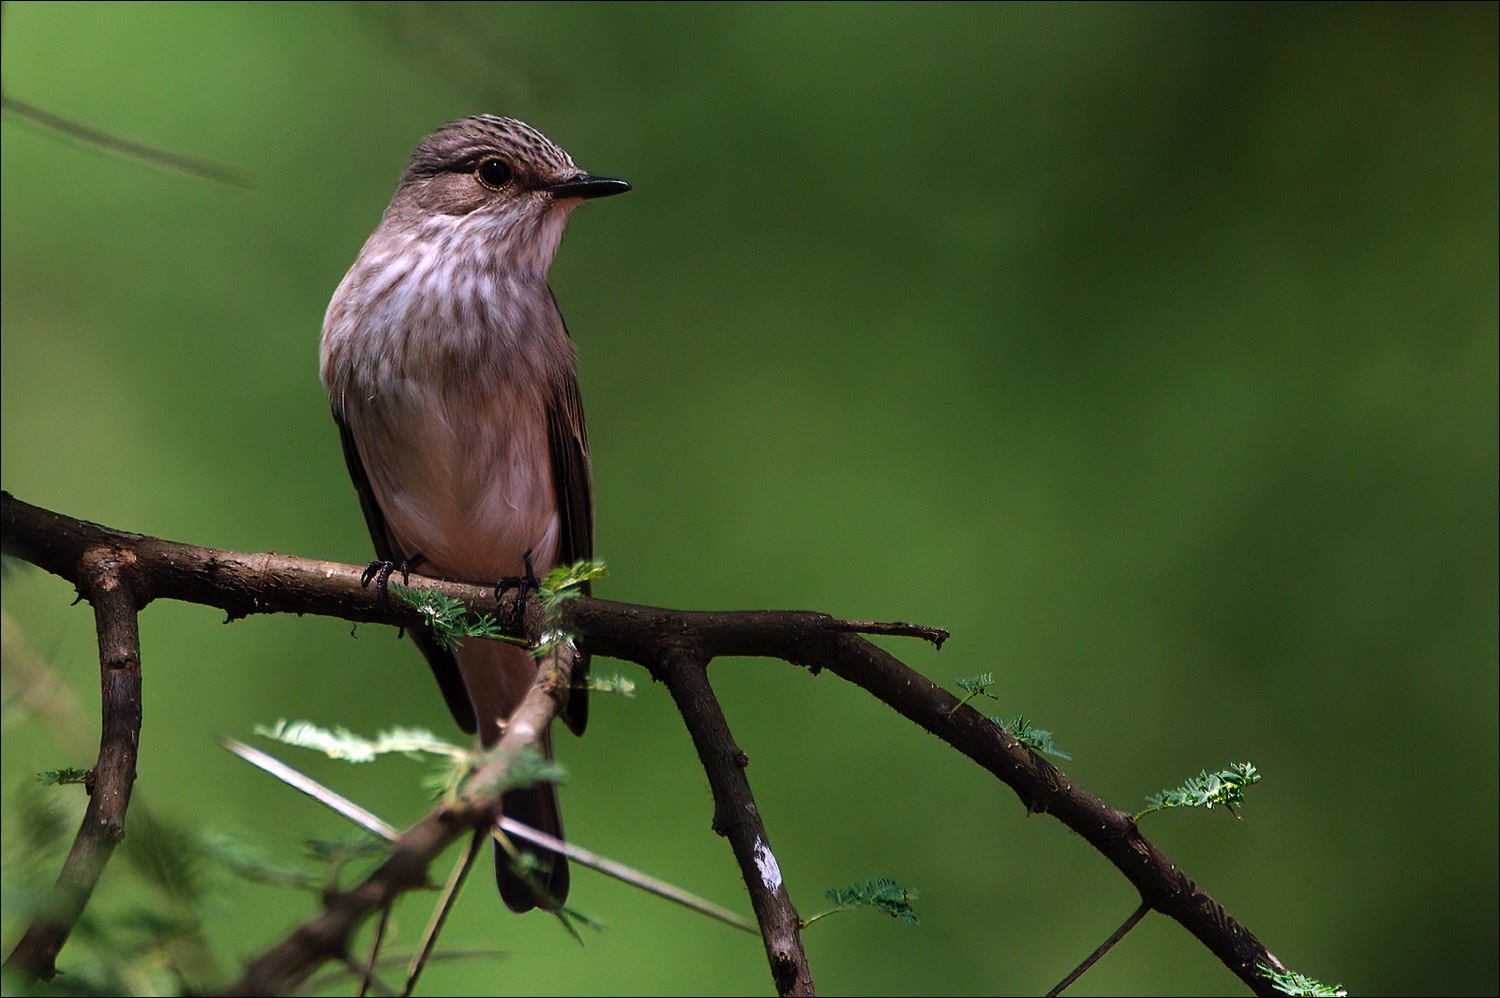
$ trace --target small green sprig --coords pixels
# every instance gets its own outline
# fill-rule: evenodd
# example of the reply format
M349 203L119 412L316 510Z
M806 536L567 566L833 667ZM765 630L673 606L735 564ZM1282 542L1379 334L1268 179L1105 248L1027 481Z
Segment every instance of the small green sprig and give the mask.
M471 754L468 750L443 740L424 728L396 728L379 732L375 739L367 739L342 727L327 729L307 721L288 721L283 719L270 726L258 725L254 729L256 734L293 746L321 752L333 759L365 764L384 754L401 754L413 759L425 755L435 755L450 758L466 758Z
M919 896L915 888L907 888L888 878L879 878L861 883L852 884L841 889L831 887L824 894L836 907L805 920L804 927L834 912L864 907L871 908L907 924L918 924L918 918L912 903Z
M439 738L428 730L419 728L395 728L377 733L374 739L365 738L342 727L327 729L307 721L278 720L273 726L258 725L254 730L258 734L292 746L320 752L332 759L354 763L369 763L384 755L398 754L414 759L436 755L442 764L421 781L432 800L451 800L474 765L474 752Z
M341 871L353 861L379 861L390 853L385 843L365 837L348 840L309 839L304 841L304 854L323 869L314 871L287 865L269 857L264 850L241 837L222 831L204 833L200 837L200 848L214 865L241 879L269 886L321 892L338 883Z
M60 769L42 771L36 774L36 782L46 785L56 785L81 784L86 782L88 775L88 770L71 767L65 767Z
M1348 991L1341 985L1326 985L1317 980L1291 971L1279 972L1261 963L1257 968L1260 975L1270 980L1275 988L1285 994L1305 998L1346 998Z
M1008 721L993 716L988 719L1035 752L1049 755L1065 760L1071 760L1072 756L1059 748L1055 743L1051 731L1034 727L1029 719L1024 715L1018 715Z
M504 628L492 614L473 614L462 601L431 590L417 589L391 582L388 589L421 614L435 641L445 650L452 651L466 638L484 638L503 641L525 647L528 643L523 639L506 634ZM607 573L603 561L584 560L575 563L554 568L538 583L537 593L549 616L554 616L563 603L580 595L584 584Z
M281 863L271 858L261 849L240 838L224 832L205 833L203 840L204 847L219 868L227 871L232 875L251 882L274 887L287 887L311 891L322 891L328 887L329 878Z
M989 692L989 687L995 684L995 676L992 672L955 680L956 685L966 693L965 697L952 707L948 712L948 716L952 716L958 709L977 697L981 696L998 700L996 696Z
M494 639L523 646L528 642L504 633L502 627L491 614L472 615L463 601L429 590L415 589L392 582L388 589L420 613L423 617L436 642L445 650L452 651L466 638L474 637Z
M501 776L498 783L484 789L504 792L529 787L542 782L558 784L566 782L567 774L566 768L531 746L525 746L516 755ZM479 756L474 763L474 769L480 769L488 756ZM491 752L500 751L492 748Z
M1198 807L1209 809L1220 806L1238 819L1235 808L1243 804L1245 790L1262 778L1253 763L1233 763L1227 768L1214 773L1202 771L1199 776L1189 778L1179 787L1161 792L1146 799L1149 807L1133 816L1137 820L1156 811L1178 807Z
M634 698L636 691L636 685L634 681L617 673L612 675L590 676L587 682L587 687L589 691L622 696L628 698Z
M569 565L560 565L549 571L539 584L538 594L549 614L555 612L563 603L582 595L581 588L584 584L608 573L603 561L585 559Z

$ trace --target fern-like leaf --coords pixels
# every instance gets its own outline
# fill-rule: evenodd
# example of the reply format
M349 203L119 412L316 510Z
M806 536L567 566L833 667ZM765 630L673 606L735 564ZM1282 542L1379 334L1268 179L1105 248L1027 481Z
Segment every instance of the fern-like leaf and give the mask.
M71 767L65 767L60 769L41 771L36 776L37 782L46 785L57 785L80 784L87 782L88 770Z
M1024 745L1038 753L1050 755L1065 760L1071 760L1072 756L1057 746L1050 731L1035 727L1025 715L1018 715L1007 722L998 717L990 717L991 721L1006 731Z
M918 896L918 892L887 878L880 878L850 885L841 889L831 888L824 894L835 906L835 910L845 910L862 907L868 907L909 924L918 924L918 918L912 903Z
M381 755L396 753L413 758L425 755L467 759L469 751L439 738L428 730L416 728L396 728L378 733L375 739L367 739L341 727L330 729L305 721L280 720L271 726L258 725L254 730L258 734L286 744L321 752L331 758L358 763L370 762Z
M1181 786L1155 794L1147 799L1148 807L1135 816L1136 820L1155 811L1179 807L1199 807L1210 810L1219 805L1237 818L1236 807L1243 805L1245 789L1260 781L1261 777L1255 766L1249 762L1233 764L1215 773L1201 772L1198 776L1187 779Z
M1283 993L1301 998L1346 998L1349 992L1341 985L1326 985L1317 980L1291 971L1279 972L1261 963L1257 968L1260 975L1272 981L1274 987Z

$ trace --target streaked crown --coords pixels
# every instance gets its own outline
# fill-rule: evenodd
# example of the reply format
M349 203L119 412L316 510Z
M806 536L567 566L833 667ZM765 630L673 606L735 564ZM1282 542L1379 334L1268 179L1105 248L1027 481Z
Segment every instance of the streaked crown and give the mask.
M418 144L403 174L390 208L394 211L414 210L462 217L487 208L499 210L508 205L526 205L539 212L556 203L609 195L630 189L625 181L596 177L579 170L569 155L540 132L519 120L490 115L464 118L442 126Z

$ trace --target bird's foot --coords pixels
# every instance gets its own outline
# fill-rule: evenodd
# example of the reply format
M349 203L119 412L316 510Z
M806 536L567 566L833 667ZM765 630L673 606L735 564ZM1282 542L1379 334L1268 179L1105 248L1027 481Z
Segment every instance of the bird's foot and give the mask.
M535 574L530 551L524 555L524 575L517 577L502 577L496 582L494 592L496 600L500 599L504 591L514 588L516 593L512 614L515 626L520 627L524 625L526 600L528 592L539 592L540 581Z
M370 562L361 575L361 585L366 588L374 580L380 601L385 603L388 599L388 582L393 573L400 572L403 585L409 585L409 576L411 571L419 567L426 559L418 553L409 559L404 559L398 562L389 560L377 559Z

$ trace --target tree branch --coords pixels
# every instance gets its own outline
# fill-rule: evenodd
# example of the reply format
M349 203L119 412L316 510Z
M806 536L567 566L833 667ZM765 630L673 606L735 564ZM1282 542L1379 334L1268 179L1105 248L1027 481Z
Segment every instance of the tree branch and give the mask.
M787 892L765 828L745 774L748 759L735 742L708 680L705 657L697 650L679 643L666 646L652 674L667 686L689 730L711 786L715 803L713 829L729 840L757 916L778 995L810 995L815 993L810 969L800 938L801 919Z
M280 995L297 986L325 961L350 959L349 948L355 932L366 918L388 907L402 892L428 886L428 868L457 838L495 824L509 771L524 748L536 746L567 695L575 653L565 641L554 646L557 651L543 660L531 689L511 717L502 736L454 802L441 805L398 837L387 860L357 887L325 898L323 914L299 927L286 940L250 964L239 981L224 993L231 995Z
M835 674L863 688L924 729L938 736L1007 784L1031 812L1051 814L1108 858L1139 891L1143 903L1181 923L1256 994L1277 994L1258 966L1284 970L1284 965L1218 903L1143 836L1131 816L1096 798L975 710L907 666L858 633L901 633L939 642L946 632L912 625L873 625L802 611L689 612L580 598L563 603L557 625L579 635L592 653L634 662L656 673L662 669L692 695L678 701L698 743L711 719L687 717L697 695L713 696L705 681L697 688L691 675L717 656L771 657ZM134 555L139 603L163 597L221 607L231 618L265 612L317 613L357 621L413 626L422 620L417 612L360 586L360 567L267 554L249 555L191 546L123 532L52 513L4 494L0 507L5 549L79 585L79 559L94 546L127 549ZM508 620L490 588L413 575L411 584L462 600L474 610ZM793 953L779 913L764 914L751 889L774 968L780 952ZM522 636L539 634L547 611L532 600ZM407 834L436 835L426 821ZM351 932L356 919L344 919L339 926ZM374 909L362 901L361 913Z
M56 975L56 957L83 911L108 860L125 833L126 814L134 784L142 716L142 681L136 593L132 580L135 559L128 549L94 547L85 552L78 565L78 586L95 610L100 660L102 716L99 756L85 783L90 798L83 819L54 888L41 911L6 960L6 967L40 980L50 980Z

